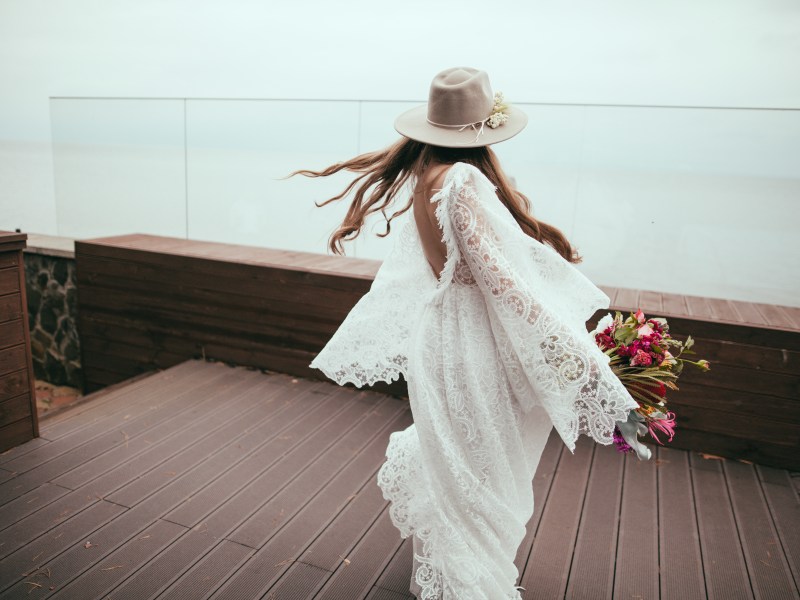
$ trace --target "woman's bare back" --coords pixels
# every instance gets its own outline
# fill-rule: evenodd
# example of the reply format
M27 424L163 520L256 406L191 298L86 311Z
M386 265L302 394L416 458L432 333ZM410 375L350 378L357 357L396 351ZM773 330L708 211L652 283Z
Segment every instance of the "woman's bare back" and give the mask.
M446 247L442 239L443 232L439 226L435 213L436 204L429 200L441 187L450 164L437 164L427 168L420 176L414 191L413 208L413 214L422 244L423 252L435 276L439 278L444 267L446 256Z

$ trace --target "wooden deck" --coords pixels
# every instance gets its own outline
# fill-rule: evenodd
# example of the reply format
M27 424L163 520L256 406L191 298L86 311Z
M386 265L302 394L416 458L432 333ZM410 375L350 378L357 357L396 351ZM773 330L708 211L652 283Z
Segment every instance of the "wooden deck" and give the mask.
M406 399L201 360L191 360L99 393L41 422L41 436L0 455L0 598L122 599L177 598L387 600L407 599L412 549L392 526L375 477L391 433L413 422ZM554 434L548 442L534 482L536 509L516 558L525 599L597 599L797 598L800 575L800 508L797 473L680 450L659 448L652 462L641 463L582 437L573 456Z

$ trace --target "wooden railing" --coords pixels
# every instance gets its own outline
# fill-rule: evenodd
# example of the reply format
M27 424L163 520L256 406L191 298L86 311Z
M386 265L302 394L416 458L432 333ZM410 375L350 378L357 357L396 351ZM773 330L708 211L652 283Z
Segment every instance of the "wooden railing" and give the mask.
M134 234L76 242L80 333L87 392L151 369L166 368L191 357L203 357L313 378L325 377L307 366L361 296L369 290L380 261ZM640 307L650 316L668 316L673 333L695 337L697 354L713 362L710 373L684 372L680 392L672 394L670 404L680 414L679 428L672 445L787 468L800 466L800 401L797 396L800 367L800 309L624 289L604 288L612 299L612 309L627 311ZM403 380L388 386L380 384L374 388L403 396L406 392ZM599 311L589 323L591 328L606 311Z

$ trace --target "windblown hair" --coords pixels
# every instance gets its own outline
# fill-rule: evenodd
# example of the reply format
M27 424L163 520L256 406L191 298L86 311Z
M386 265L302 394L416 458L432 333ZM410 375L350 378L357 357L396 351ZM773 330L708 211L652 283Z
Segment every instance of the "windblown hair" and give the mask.
M341 193L320 203L314 203L319 207L344 198L355 189L355 195L342 223L329 237L329 247L334 254L344 254L343 242L355 239L361 231L368 216L380 211L386 222L386 232L376 234L381 238L390 234L391 221L411 208L413 201L412 196L402 208L386 215L398 193L412 176L419 176L432 161L447 164L462 162L475 166L496 186L498 197L508 209L525 233L543 243L548 244L570 263L577 263L583 260L559 229L536 219L531 214L531 202L525 195L513 188L500 166L498 158L489 146L470 148L448 148L431 145L405 138L382 150L363 154L318 171L303 169L293 172L288 176L301 175L312 177L325 177L344 170L360 173Z

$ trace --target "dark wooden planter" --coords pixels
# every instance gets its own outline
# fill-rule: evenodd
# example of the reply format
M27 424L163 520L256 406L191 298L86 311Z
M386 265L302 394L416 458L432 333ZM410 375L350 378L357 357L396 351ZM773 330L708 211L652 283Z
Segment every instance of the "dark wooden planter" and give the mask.
M23 249L26 244L27 234L0 231L0 451L4 451L39 436L39 427L36 407L35 388L31 356L24 274Z

